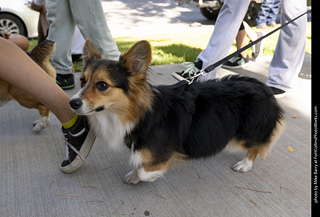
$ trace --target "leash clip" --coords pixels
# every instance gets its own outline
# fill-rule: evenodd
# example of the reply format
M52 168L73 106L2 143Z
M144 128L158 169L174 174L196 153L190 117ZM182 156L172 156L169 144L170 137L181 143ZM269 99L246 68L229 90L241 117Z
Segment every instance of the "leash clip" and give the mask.
M204 69L201 69L200 72L195 75L191 77L190 76L190 81L188 78L187 82L188 80L188 85L192 84L195 79L200 76L206 76L207 74Z

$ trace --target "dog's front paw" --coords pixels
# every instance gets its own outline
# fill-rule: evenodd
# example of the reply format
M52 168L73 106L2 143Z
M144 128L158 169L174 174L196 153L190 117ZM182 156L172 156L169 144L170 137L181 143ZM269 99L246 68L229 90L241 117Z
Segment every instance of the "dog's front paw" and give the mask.
M49 117L44 117L40 118L39 120L37 120L33 123L33 127L34 126L32 131L37 133L39 132L46 127L49 121Z
M253 162L247 158L244 158L244 159L235 164L232 168L234 171L241 172L247 172L251 170L252 168Z
M124 177L124 182L128 184L136 184L141 181L138 175L138 173L136 169L133 170L126 175Z

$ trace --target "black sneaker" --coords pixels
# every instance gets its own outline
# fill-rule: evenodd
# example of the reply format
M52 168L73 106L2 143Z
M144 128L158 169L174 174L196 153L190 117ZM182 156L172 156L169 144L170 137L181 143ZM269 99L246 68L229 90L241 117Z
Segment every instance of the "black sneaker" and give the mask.
M285 91L275 87L270 87L273 93L275 98L278 99L282 98L288 95L289 94Z
M244 58L240 53L239 55L230 59L224 64L223 63L222 68L235 69L242 68L246 68L244 67L248 66L249 62L249 58L248 57Z
M171 75L175 78L180 81L184 80L188 80L191 77L199 73L202 68L203 62L199 59L198 59L194 62L186 62L182 63L182 66L185 66L187 69L181 72L175 72Z
M78 62L82 61L82 54L72 54L72 62Z
M281 98L285 97L285 95L286 97L288 93L285 91L274 87L270 87L274 94L274 97L278 99Z
M56 83L64 90L69 90L74 88L75 87L74 76L73 74L57 74L56 79Z
M261 41L256 44L252 46L252 59L255 60L259 57L261 57L263 54L264 44L265 40L263 40ZM261 32L256 32L256 33L258 37L259 38L263 36L263 33Z
M62 163L60 169L65 173L70 173L78 169L82 165L84 161L87 157L92 147L96 137L93 132L93 131L89 129L89 125L87 119L83 116L79 116L77 121L74 126L69 129L64 129L62 126L62 131L66 146L66 154L65 159Z

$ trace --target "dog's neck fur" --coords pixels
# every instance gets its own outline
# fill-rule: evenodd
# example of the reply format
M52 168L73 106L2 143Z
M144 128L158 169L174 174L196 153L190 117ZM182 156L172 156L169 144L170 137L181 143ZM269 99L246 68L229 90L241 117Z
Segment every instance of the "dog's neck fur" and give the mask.
M119 150L122 146L125 135L131 131L134 127L136 123L128 123L124 125L117 114L104 110L106 111L96 112L93 114L88 116L89 121L91 126L98 137L102 139L109 147L115 150Z

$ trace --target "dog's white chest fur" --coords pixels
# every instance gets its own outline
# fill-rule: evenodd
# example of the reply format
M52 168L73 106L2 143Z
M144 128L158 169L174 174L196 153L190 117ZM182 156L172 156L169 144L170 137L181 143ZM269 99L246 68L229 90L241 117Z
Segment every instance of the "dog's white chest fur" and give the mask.
M131 130L134 126L134 124L129 124L123 125L121 121L117 115L108 111L101 111L88 116L89 121L92 128L98 137L102 139L108 146L115 150L119 150L124 144L124 138L128 132L132 131Z

